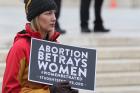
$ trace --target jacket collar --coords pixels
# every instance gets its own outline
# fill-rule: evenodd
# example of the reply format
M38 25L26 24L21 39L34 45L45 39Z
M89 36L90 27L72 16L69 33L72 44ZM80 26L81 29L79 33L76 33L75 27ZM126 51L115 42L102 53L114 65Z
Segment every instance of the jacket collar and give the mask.
M30 34L31 37L35 38L42 39L41 36L41 34L39 32L35 31L33 31L30 27L30 23L26 23L26 24L25 28L27 33ZM60 35L60 33L55 31L54 33L49 40L50 41L57 41L57 39Z

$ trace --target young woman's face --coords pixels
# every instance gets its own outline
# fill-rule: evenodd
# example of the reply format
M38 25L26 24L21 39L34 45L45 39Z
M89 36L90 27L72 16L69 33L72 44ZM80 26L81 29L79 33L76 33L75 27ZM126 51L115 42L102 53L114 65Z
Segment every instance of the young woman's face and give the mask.
M51 11L46 11L39 15L38 19L40 26L42 30L43 31L47 32L51 32L55 30L55 24L56 20L55 13L57 11L53 10L49 10Z

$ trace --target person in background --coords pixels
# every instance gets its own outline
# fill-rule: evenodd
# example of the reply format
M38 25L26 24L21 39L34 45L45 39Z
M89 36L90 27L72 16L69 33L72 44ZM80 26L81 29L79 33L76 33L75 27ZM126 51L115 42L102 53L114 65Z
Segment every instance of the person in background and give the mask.
M60 25L59 21L58 21L60 16L61 10L61 2L63 1L59 0L54 0L57 5L58 8L56 9L58 9L56 13L56 28L55 26L56 30L56 31L60 32L62 34L66 33L66 31L60 27Z
M91 0L81 0L80 9L80 20L81 32L91 32L91 31L88 26L89 26L88 23L89 19L89 15L90 7ZM110 30L105 28L103 24L103 20L101 14L102 7L103 3L104 0L95 0L94 7L95 15L94 13L95 16L94 27L93 31L94 29L94 32L109 32Z
M43 39L44 40L55 42L57 42L57 39L60 34L59 33L55 31L55 24L56 20L55 13L57 9L57 7L54 1L55 0L24 0L25 5L25 9L27 17L27 20L30 22L26 24L25 29L17 33L12 46L7 56L6 62L6 66L3 79L2 89L2 93L78 93L78 90L72 89L69 83L70 82L65 81L57 83L56 84L51 86L52 85L41 84L29 81L28 80L28 70L29 64L30 52L31 38Z

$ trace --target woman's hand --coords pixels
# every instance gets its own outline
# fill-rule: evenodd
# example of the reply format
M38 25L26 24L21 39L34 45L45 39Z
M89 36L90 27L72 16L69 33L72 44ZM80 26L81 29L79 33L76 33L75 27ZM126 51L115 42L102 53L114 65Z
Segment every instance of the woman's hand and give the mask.
M49 93L78 93L78 90L72 89L69 83L70 82L64 81L63 82L57 83L57 84L50 87L51 92Z

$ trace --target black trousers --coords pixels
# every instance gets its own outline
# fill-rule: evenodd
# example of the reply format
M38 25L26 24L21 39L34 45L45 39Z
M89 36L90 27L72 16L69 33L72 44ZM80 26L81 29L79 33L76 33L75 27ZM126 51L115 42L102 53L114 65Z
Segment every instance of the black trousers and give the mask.
M80 23L81 27L88 27L88 23L89 17L90 6L91 0L81 0L80 11L80 15L81 25ZM103 3L104 0L95 0L94 7L95 19L94 24L97 25L102 25L103 21L102 20L101 14L101 10Z
M57 10L58 9L55 16L56 16L56 28L60 28L58 20L60 15L61 9L61 0L54 0L57 6Z

